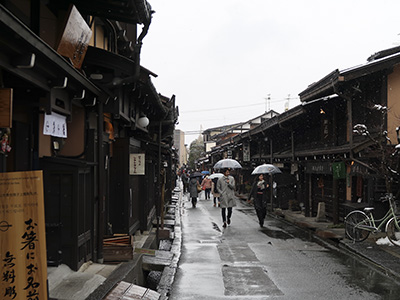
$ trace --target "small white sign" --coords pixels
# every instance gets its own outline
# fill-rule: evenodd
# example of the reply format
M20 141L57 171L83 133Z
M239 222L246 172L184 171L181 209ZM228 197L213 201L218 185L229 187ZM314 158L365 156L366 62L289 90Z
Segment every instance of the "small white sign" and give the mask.
M50 135L56 137L67 138L67 128L66 117L52 112L51 115L45 114L44 120L43 133L45 135Z
M130 175L145 175L145 154L140 154L134 153L136 154L130 154Z

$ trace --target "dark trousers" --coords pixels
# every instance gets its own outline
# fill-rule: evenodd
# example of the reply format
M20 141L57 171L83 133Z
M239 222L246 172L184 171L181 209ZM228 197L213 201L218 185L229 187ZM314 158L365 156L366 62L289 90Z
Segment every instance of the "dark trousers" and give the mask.
M195 207L197 202L197 197L192 197L192 203L193 207Z
M229 207L227 208L228 212L226 217L226 208L221 208L222 219L224 223L225 221L226 223L226 218L229 219L231 218L232 214L232 207Z
M210 199L210 195L211 189L209 188L207 189L206 187L205 192L205 199Z
M259 222L261 226L264 224L264 220L266 216L266 208L264 207L262 208L256 208L256 211Z
M263 195L261 194L257 194L255 201L255 208L256 212L259 222L260 225L263 226L265 217L266 217L266 207L263 201Z

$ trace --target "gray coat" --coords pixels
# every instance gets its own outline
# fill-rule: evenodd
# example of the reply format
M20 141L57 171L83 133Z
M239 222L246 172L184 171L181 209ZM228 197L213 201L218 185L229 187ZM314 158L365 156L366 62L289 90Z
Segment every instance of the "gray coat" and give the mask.
M217 186L217 188L220 194L220 207L223 208L232 207L236 206L235 185L235 181L233 177L231 176L222 176L222 177L218 179Z
M197 186L198 182L197 178L193 177L189 179L189 189L190 197L193 198L197 198L198 196Z

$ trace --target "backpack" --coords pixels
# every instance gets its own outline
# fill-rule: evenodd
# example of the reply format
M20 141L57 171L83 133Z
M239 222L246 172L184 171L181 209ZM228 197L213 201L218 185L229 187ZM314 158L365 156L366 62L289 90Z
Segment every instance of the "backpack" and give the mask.
M214 193L218 193L217 185L218 179L219 178L213 178L212 181L214 184Z

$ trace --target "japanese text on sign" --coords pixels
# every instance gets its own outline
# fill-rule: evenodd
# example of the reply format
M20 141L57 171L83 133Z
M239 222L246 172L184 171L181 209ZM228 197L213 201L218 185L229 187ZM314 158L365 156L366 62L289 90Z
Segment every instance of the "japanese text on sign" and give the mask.
M0 173L0 271L2 275L0 282L0 299L8 299L47 300L47 289L46 285L47 275L44 212L42 171L34 171L32 172L20 172Z
M67 128L66 117L52 112L52 114L50 115L45 114L44 120L43 133L45 135L52 135L50 136L58 137L67 138Z
M134 153L136 154L130 154L130 175L145 175L145 154L140 154Z

